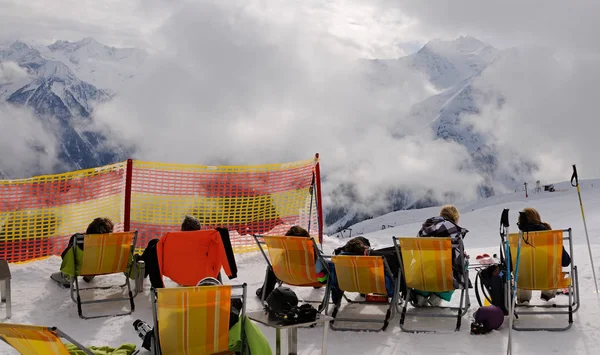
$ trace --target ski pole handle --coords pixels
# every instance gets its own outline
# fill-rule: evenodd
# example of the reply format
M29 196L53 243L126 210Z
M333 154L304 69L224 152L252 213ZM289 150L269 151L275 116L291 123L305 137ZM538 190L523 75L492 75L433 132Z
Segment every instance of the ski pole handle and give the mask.
M577 187L579 184L578 180L578 176L576 166L577 165L573 164L573 174L571 178L571 184L573 187ZM575 184L573 184L573 181L575 181Z

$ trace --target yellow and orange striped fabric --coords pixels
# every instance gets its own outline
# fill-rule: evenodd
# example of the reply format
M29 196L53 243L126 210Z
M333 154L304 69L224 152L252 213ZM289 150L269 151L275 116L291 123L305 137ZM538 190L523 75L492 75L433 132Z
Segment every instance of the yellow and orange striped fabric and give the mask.
M116 232L118 233L87 235L84 237L85 243L85 250L83 253L83 258L80 275L99 275L115 273L126 272L131 255L132 243L134 232Z
M378 256L352 256L341 255L332 257L332 261L335 265L336 275L340 289L349 292L357 292L365 294L371 293L382 294L387 294L385 279L385 269L382 257Z
M123 221L126 173L126 162L95 168L52 175L48 175L16 180L0 180L0 259L5 259L10 262L21 262L47 256L60 254L66 246L71 235L85 231L89 223L96 217L109 217L115 225L114 231L123 231Z
M37 355L41 354L48 355L69 355L69 352L59 337L47 327L28 325L0 323L0 337L6 341L11 346L23 355Z
M527 242L521 241L520 259L519 266L517 284L518 288L533 290L549 290L569 287L571 283L571 278L566 276L566 273L562 271L563 230L554 230L552 231L545 231L524 233L523 236ZM515 266L516 261L519 233L513 233L508 236L511 252L511 258Z
M407 287L429 292L442 292L454 290L453 282L452 259L452 244L450 238L436 238L432 237L416 238L406 237L408 238L399 238L399 243L403 261L403 269Z
M140 234L140 245L145 245L150 239L159 238L167 232L179 230L185 214L191 215L199 219L204 229L213 229L217 227L229 228L232 245L236 252L256 250L257 246L251 234L270 235L283 235L292 225L311 226L310 231L311 235L318 236L316 198L311 199L311 186L316 163L315 158L290 163L261 165L237 166L212 166L133 161L131 200L131 230L138 230Z
M278 279L290 285L301 286L306 286L321 285L317 279L314 245L312 238L300 237L278 236L265 236L264 240L267 246L273 270Z
M211 354L228 351L228 347L231 292L231 285L217 286L186 287L176 288L163 288L157 289L157 308L160 346L163 354L177 354L184 355Z

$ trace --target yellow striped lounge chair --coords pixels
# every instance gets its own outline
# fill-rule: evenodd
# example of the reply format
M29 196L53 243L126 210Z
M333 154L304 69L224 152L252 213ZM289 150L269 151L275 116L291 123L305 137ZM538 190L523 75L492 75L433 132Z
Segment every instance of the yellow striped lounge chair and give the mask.
M321 262L327 276L329 274L326 262L319 253L315 242L313 238L303 237L279 236L254 236L255 239L268 265L272 267L273 271L280 283L284 283L292 286L309 287L314 287L319 288L324 285L317 280L316 262ZM329 283L325 283L325 294L323 300L317 301L304 300L304 302L311 303L320 303L318 309L319 313L326 309L329 297ZM265 244L268 250L269 258L263 248ZM264 291L261 299L264 304ZM263 238L262 242L259 238Z
M216 354L231 354L228 348L229 342L229 326L232 291L236 289L242 289L243 304L240 316L242 321L241 342L244 353L246 348L244 336L244 331L246 296L246 284L236 285L202 286L152 289L152 301L154 321L154 341L152 348L152 355L193 355Z
M31 325L0 323L0 338L15 349L22 355L69 355L70 353L60 338L65 339L82 350L85 354L94 355L94 353L55 327L50 327Z
M451 238L419 237L403 237L399 238L393 237L394 244L398 252L401 268L401 273L407 288L404 293L404 305L401 315L400 326L403 331L410 332L435 332L435 330L412 330L403 326L407 315L415 317L443 317L447 318L456 317L457 319L455 331L460 331L462 317L467 313L470 306L468 287L469 274L462 257L462 279L457 288L453 278L453 248L457 248L462 256L464 249L461 237ZM456 314L441 312L436 313L427 311L406 313L411 295L416 289L427 292L444 292L453 291L457 289L461 290L459 307L434 307L438 309L456 310Z
M77 235L73 245L79 245L84 239L84 251L76 247L71 248L74 254L75 270L75 277L71 277L71 297L78 307L78 313L81 318L86 319L96 318L108 316L119 316L131 314L135 309L134 298L140 290L132 291L129 278L133 267L133 255L137 238L137 231L133 232L119 232L103 234ZM119 286L122 288L127 287L128 296L124 297L101 299L81 300L81 291L89 290L113 288L118 285L99 287L80 288L79 282L77 276L96 276L123 273L125 277L125 284ZM86 304L125 301L129 300L130 309L122 313L112 314L114 313L91 316L84 316L82 306ZM78 254L82 254L81 265L77 265Z
M512 233L508 235L512 265L516 265L517 252L519 240L521 237L518 271L516 278L518 288L526 290L547 290L568 289L568 304L528 305L517 305L515 312L517 316L524 315L568 315L568 325L564 327L522 327L513 322L513 330L568 330L573 324L573 314L579 309L579 291L577 273L577 269L573 261L572 236L571 229L545 231ZM568 241L571 258L570 270L567 272L563 271L562 262L562 251L564 239ZM531 310L532 307L547 309L543 311ZM524 322L519 316L519 323Z
M330 257L335 269L335 275L331 273L331 279L336 279L339 290L343 292L354 292L364 294L372 294L387 295L386 282L386 274L393 280L393 274L388 264L383 256L361 256L339 255ZM394 279L394 296L388 299L388 308L385 316L383 320L365 318L361 316L357 318L341 318L337 315L340 310L342 301L345 297L341 294L334 305L332 316L335 319L330 323L330 327L335 330L372 331L384 331L387 327L390 319L395 315L396 305L398 301L399 289L399 283ZM338 327L333 324L337 321L342 322L375 323L384 323L379 329ZM371 303L366 301L352 301L346 298L349 303Z

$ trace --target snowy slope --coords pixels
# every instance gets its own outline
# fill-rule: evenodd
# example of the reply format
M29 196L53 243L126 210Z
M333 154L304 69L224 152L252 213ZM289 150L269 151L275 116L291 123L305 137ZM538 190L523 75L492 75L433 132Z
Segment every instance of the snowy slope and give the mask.
M579 269L581 288L581 309L575 314L573 328L565 332L514 332L514 349L517 354L551 353L566 354L596 354L600 343L600 331L596 323L600 314L600 297L593 292L593 284L576 191L566 183L556 185L558 192L533 195L527 199L521 194L508 194L459 206L462 213L460 224L471 230L465 241L468 253L473 256L484 252L493 253L498 249L498 220L503 208L511 208L511 227L514 231L517 212L525 206L533 206L539 210L543 218L555 228L573 228L575 244L573 259ZM49 274L60 268L60 257L19 265L11 265L13 288L13 317L9 322L34 324L55 325L87 345L108 345L117 346L125 342L142 343L131 326L135 319L152 320L147 281L145 292L136 298L136 311L130 316L89 320L79 320L75 304L69 298L67 290L61 289L49 280ZM460 332L445 334L411 334L399 332L399 315L392 319L388 330L378 333L329 331L329 354L464 354L485 355L505 354L508 333L507 322L501 329L483 336L473 336L468 333L472 313L477 307L476 299L471 292L472 308L464 318ZM364 222L352 228L375 231L364 235L376 246L391 246L391 236L414 235L422 220L439 212L437 207L422 210L400 211L373 220L371 227ZM265 263L258 252L236 255L239 269L238 278L225 283L239 284L245 281L249 286L248 310L259 310L260 305L253 292L262 282ZM600 180L582 182L583 198L594 256L600 254ZM299 354L320 354L322 327L299 330ZM327 236L323 249L328 253L348 240ZM346 307L345 312L382 314L372 306L363 307ZM300 296L315 299L323 291L310 289L297 291ZM275 332L260 325L274 350ZM533 320L523 317L520 321L530 320L549 324L556 321L543 317ZM16 354L4 344L0 344L0 354ZM107 275L94 282L122 281ZM397 226L384 230L377 230L377 224L384 223ZM426 324L442 326L446 323L425 320ZM108 309L118 309L116 305L104 305ZM564 302L565 298L557 296L556 302ZM533 302L541 302L534 292ZM97 291L97 295L112 291ZM0 306L0 317L3 311L4 306ZM90 311L99 310L90 306ZM447 323L449 329L453 326Z

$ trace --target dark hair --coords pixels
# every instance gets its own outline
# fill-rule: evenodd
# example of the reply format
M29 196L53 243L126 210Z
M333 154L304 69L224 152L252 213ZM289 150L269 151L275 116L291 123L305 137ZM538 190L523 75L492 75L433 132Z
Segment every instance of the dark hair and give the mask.
M363 242L360 237L355 237L347 242L343 248L343 251L350 254L355 255L363 255L364 253L368 248Z
M114 227L113 223L109 218L105 217L98 217L93 220L87 227L86 234L103 234L112 233Z
M308 231L301 227L296 225L297 226L293 226L286 232L285 236L289 236L306 237L310 237L310 233Z
M201 228L201 224L197 218L193 217L194 216L186 215L183 222L181 226L181 231L193 231L200 230Z

